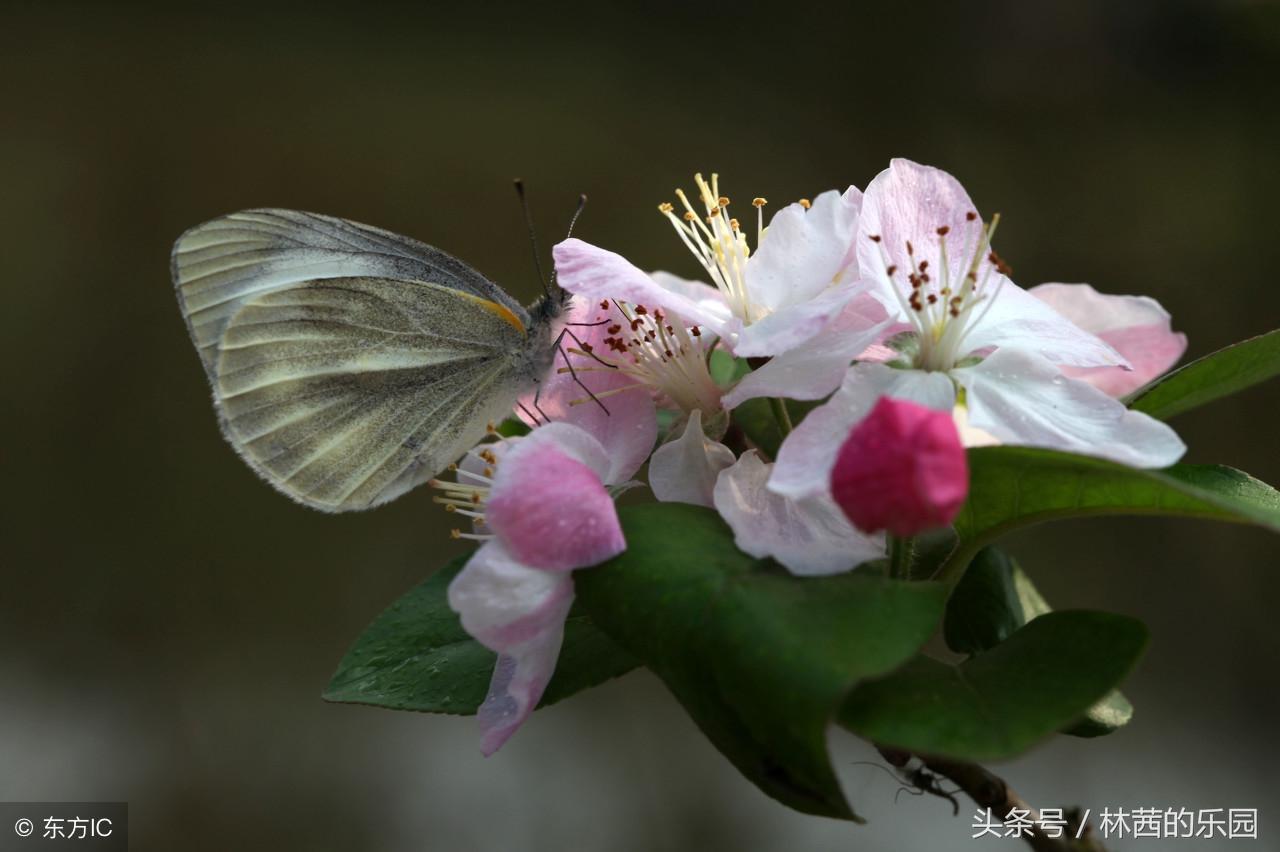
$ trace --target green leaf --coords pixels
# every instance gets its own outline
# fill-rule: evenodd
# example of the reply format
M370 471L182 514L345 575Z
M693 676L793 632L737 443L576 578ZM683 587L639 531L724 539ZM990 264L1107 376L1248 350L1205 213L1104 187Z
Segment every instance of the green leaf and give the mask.
M527 435L531 430L527 424L515 417L509 417L500 423L497 427L498 434L504 437L511 437Z
M1192 362L1136 391L1127 401L1131 408L1157 418L1164 419L1242 390L1280 374L1280 328L1232 345Z
M1163 470L1142 470L1095 458L1032 448L1001 446L969 450L970 495L954 524L961 543L940 570L939 576L954 581L977 552L988 543L1014 529L1052 519L1105 514L1138 514L1183 516L1253 524L1280 531L1280 492L1240 471L1224 466L1179 464Z
M470 554L457 558L394 603L371 623L343 658L322 697L327 701L371 705L390 709L465 715L474 714L485 696L497 656L466 634L457 616L448 606L446 595L448 585L469 559ZM610 641L575 607L566 622L565 638L554 675L539 705L544 706L623 674L637 666L637 661Z
M579 598L596 625L660 676L714 745L749 779L769 795L800 811L834 817L858 819L842 794L827 753L825 732L847 691L860 680L889 672L912 656L935 629L942 616L946 589L939 584L895 582L860 572L820 578L795 578L771 560L757 560L736 549L731 531L713 510L670 502L623 507L619 512L628 543L628 551L610 562L575 576Z
M1124 616L1089 611L1059 611L1035 618L994 648L955 666L922 655L886 677L860 685L851 694L839 714L842 726L877 743L914 752L966 760L997 760L1015 756L1074 720L1114 689L1132 668L1146 644L1147 632L1140 622Z
M1052 610L1026 574L1014 560L997 548L987 547L978 552L949 599L944 622L944 637L949 648L958 653L975 655L997 647L1026 623ZM1133 706L1120 692L1113 692L1086 712L1083 718L1064 730L1067 734L1090 737L1105 735L1126 724L1133 715Z

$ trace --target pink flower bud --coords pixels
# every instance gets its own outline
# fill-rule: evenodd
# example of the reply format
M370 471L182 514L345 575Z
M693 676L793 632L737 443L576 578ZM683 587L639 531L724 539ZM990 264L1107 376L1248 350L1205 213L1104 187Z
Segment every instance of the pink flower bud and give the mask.
M965 451L950 413L929 408L909 401L881 397L871 412L852 431L839 451L831 478L832 496L856 528L869 533L884 530L899 536L908 536L950 524L968 495L968 472Z

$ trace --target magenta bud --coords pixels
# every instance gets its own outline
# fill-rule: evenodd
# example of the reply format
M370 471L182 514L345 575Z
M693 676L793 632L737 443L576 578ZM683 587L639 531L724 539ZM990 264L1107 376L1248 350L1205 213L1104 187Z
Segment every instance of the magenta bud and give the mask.
M839 451L830 482L834 499L857 529L870 533L885 530L897 536L909 536L951 524L968 493L968 471L965 451L951 414L904 400L882 397L870 413L853 429Z

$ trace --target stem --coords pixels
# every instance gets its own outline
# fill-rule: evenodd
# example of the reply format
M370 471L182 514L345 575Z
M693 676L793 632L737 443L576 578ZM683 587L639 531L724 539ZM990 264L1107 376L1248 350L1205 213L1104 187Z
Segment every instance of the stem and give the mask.
M993 817L1003 820L1014 809L1027 812L1027 819L1039 824L1040 814L1008 786L1006 782L988 770L976 764L933 757L920 757L924 767L937 775L951 780L982 809L989 809ZM1067 823L1061 837L1053 838L1035 831L1022 837L1035 852L1107 852L1087 824L1081 832L1079 809L1069 809L1064 814ZM907 752L879 746L878 751L890 764L902 772L914 756Z
M890 535L889 540L890 577L896 579L910 579L911 563L914 557L915 541L912 537L902 537Z
M791 433L794 427L792 423L784 400L770 397L769 400L770 406L774 416L778 423L781 433L784 438Z

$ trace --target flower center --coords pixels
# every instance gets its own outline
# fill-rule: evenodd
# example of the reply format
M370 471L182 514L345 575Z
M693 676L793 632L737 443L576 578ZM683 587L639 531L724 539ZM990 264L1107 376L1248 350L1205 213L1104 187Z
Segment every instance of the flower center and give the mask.
M723 295L732 313L746 324L761 317L763 310L751 303L747 289L745 273L751 249L738 221L729 214L730 199L720 194L717 174L713 173L709 183L699 173L694 176L702 213L698 212L681 189L676 189L675 193L684 209L683 214L677 215L674 204L666 201L658 206L659 211L671 222L677 233ZM767 202L758 196L751 201L757 212L757 246L763 233L763 208Z
M598 307L607 314L597 319L597 323L606 324L603 350L584 343L567 351L584 361L573 366L576 372L618 372L632 379L633 383L594 395L598 399L643 386L682 411L700 410L710 413L721 409L720 390L710 375L707 360L709 345L699 326L687 327L678 316L664 314L662 310L618 301L602 301ZM591 402L589 396L572 404ZM559 373L569 372L569 367L561 367Z
M468 452L460 463L450 465L448 471L454 473L454 481L435 479L429 481L430 486L440 491L440 495L433 497L433 502L443 505L445 512L463 515L472 520L472 531L467 533L456 527L450 531L451 538L485 541L494 536L481 531L486 527L484 512L501 454L505 451L509 442L498 434L492 423L489 427L489 435L497 437L496 441L479 444Z
M905 271L891 261L880 234L868 238L877 244L883 264L883 276L915 329L920 344L912 366L929 371L951 370L965 354L964 341L969 332L979 324L993 303L1010 269L990 246L999 221L998 213L989 223L981 222L976 212L966 213L960 249L961 266L952 268L948 242L952 229L947 224L937 227L937 255L932 258L919 256L910 239L904 242L909 265ZM1002 275L993 289L988 284L993 270ZM898 284L898 277L904 274L909 289Z

